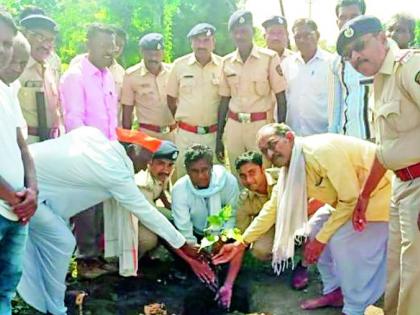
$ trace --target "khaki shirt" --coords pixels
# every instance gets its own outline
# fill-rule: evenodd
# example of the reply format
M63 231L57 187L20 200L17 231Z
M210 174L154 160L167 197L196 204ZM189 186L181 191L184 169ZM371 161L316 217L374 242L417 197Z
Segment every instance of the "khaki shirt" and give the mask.
M210 62L203 67L196 59L194 53L176 59L168 79L167 90L168 95L178 99L177 108L175 117L177 121L181 121L196 126L210 126L217 123L217 119L218 107L221 99L218 92L219 88L221 65L221 57L213 54Z
M56 74L50 67L48 63L42 65L30 57L27 66L22 74L19 78L21 85L18 95L23 115L29 127L38 127L38 120L36 100L36 92L44 92L46 104L47 126L49 128L62 128L62 113L59 101L59 97ZM30 142L36 142L38 141L37 137L31 137Z
M222 72L219 93L222 97L231 97L229 105L229 109L235 112L265 112L270 111L270 116L273 109L272 93L276 94L286 90L286 82L282 74L280 66L280 59L277 53L271 50L254 46L249 57L244 64L237 50L229 54L223 58Z
M381 68L374 78L374 95L375 99L374 112L375 118L376 136L378 147L377 152L377 156L382 165L388 169L395 170L401 169L420 162L420 51L407 50L403 51L398 48L395 42L389 40L390 48L386 56L383 64Z
M166 93L166 83L170 69L170 65L163 63L161 72L156 76L149 72L143 63L143 61L129 68L128 68L124 76L122 91L121 104L128 106L135 106L136 110L136 116L140 123L146 123L161 126L169 126L175 122L167 104Z
M159 181L154 179L149 171L150 170L142 170L135 175L135 182L146 198L152 205L155 205L155 201L159 198L163 191L167 191L169 188L169 179L164 185Z
M249 226L252 221L259 213L265 203L270 199L272 191L274 186L277 182L279 173L279 169L275 168L265 170L265 175L267 182L267 186L268 190L267 194L263 194L256 192L250 190L245 188L241 193L239 197L237 215L236 222L236 226L243 232Z
M280 57L280 62L281 62L286 58L294 54L294 52L292 50L285 48L282 55L278 57Z
M339 228L351 220L360 190L367 177L375 155L376 146L369 142L357 138L334 134L322 134L301 138L303 145L303 154L305 162L307 197L316 199L333 207L331 215L316 236L316 240L326 244ZM392 172L387 172L370 196L369 203L366 212L366 221L379 222L387 222L389 218L389 210L391 191ZM279 185L277 184L273 189L270 200L264 205L259 214L247 229L243 235L245 242L252 243L267 231L275 224L278 204L278 193Z

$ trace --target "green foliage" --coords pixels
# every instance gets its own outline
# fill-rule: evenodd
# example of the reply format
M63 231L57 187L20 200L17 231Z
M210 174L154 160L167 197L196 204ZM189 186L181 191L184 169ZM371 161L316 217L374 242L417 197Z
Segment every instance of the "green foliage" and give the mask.
M417 19L416 24L415 34L415 38L414 45L412 45L416 48L420 48L420 19Z
M208 248L212 246L218 242L226 242L231 239L238 241L242 241L242 234L238 228L233 228L225 229L224 227L227 222L231 219L232 215L232 209L231 205L227 205L221 209L218 214L209 216L207 219L207 227L204 231L204 236L200 244L200 249Z
M21 9L28 5L34 5L43 8L59 25L59 38L57 44L57 53L66 65L75 55L85 52L85 44L86 26L94 22L102 22L116 25L124 29L129 34L129 41L120 62L126 67L133 65L139 61L138 43L139 38L150 32L161 32L165 38L165 62L171 62L176 58L191 51L190 44L185 36L195 24L201 22L207 22L213 24L217 28L216 39L216 53L223 55L235 49L227 31L227 22L230 14L237 9L236 0L129 0L1 0L0 4L4 6L17 18Z

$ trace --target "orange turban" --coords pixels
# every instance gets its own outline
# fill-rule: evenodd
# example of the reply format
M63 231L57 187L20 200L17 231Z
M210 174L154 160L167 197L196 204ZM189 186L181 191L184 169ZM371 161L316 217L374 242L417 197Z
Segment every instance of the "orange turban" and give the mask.
M156 138L150 136L142 132L138 131L125 129L121 128L117 128L116 133L117 133L118 141L122 142L135 144L140 146L152 152L153 153L157 151L161 145L162 141Z

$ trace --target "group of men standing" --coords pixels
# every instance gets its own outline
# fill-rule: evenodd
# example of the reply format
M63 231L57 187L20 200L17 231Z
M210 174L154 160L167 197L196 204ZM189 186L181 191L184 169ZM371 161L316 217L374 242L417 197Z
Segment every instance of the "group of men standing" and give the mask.
M286 20L278 15L263 22L268 49L255 46L252 13L242 10L232 13L227 27L237 49L223 58L214 54L216 28L207 22L195 25L187 35L193 52L179 58L171 65L163 63L164 42L162 34L148 33L139 40L142 61L126 70L116 61L128 39L123 31L103 24L92 24L87 31L86 53L75 57L61 78L54 43L58 31L56 23L39 8L29 8L20 15L21 34L7 11L0 11L0 118L4 127L0 139L5 150L0 167L0 314L11 314L10 302L16 288L26 302L41 312L64 314L65 275L76 244L82 274L89 279L116 268L101 256L118 256L120 275L135 276L139 259L158 245L159 239L184 260L202 281L214 285L215 275L196 247L208 224L207 218L226 206L232 207L232 217L225 223L227 228L238 226L242 231L244 241L225 245L213 259L214 264L231 262L227 277L216 293L219 304L228 309L245 249L252 243L252 253L261 260L272 260L275 271L280 273L294 256L295 238L306 239L304 258L296 270L292 286L299 290L307 285L306 266L317 262L324 287L322 296L301 303L303 310L339 305L347 315L360 315L385 292L385 314L416 314L416 302L420 297L415 266L419 252L420 214L420 153L417 139L420 132L420 54L414 50L400 50L395 41L387 37L378 18L364 15L366 8L363 0L338 0L336 8L337 24L340 29L335 56L318 47L319 35L316 23L309 19L295 20L292 30L298 53L286 49L289 40ZM389 27L390 35L404 48L408 41L403 26L411 26L409 17L403 16ZM135 117L141 132L131 131ZM233 175L224 167L226 153ZM72 220L76 240L67 224Z

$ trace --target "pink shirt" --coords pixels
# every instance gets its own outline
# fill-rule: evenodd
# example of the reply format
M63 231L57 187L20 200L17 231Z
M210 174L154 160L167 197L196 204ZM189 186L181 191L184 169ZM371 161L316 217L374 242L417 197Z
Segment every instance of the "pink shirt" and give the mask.
M69 69L65 72L61 79L60 86L60 95L64 113L64 122L67 131L83 126L90 126L98 128L109 140L116 140L117 116L117 106L118 98L115 89L115 84L112 75L108 69L98 69L85 57L78 62L70 65Z

